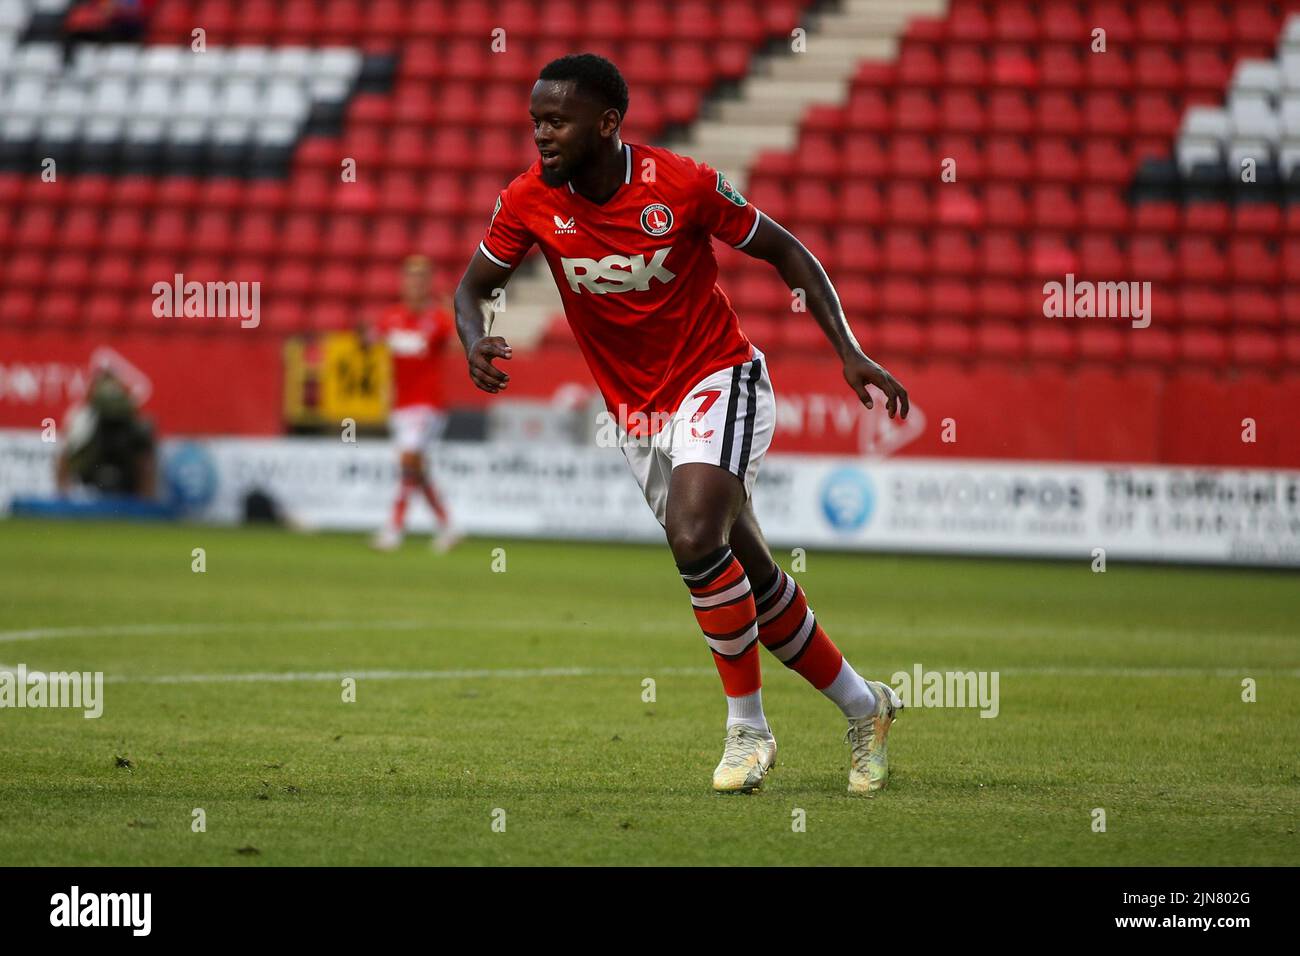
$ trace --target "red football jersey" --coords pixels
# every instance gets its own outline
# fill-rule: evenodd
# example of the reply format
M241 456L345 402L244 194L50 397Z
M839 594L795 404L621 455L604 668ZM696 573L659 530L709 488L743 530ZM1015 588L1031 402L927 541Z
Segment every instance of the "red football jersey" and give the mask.
M754 354L730 302L718 285L711 235L742 249L758 229L759 214L716 169L663 148L624 143L625 179L611 198L599 206L575 192L569 183L551 188L542 181L540 159L501 192L480 250L499 266L516 266L534 242L541 248L561 293L567 319L609 410L625 423L632 414L673 413L692 386L711 373L749 360Z
M419 313L400 303L387 308L379 319L378 329L388 346L392 356L394 387L393 408L425 406L441 409L443 402L439 364L439 355L453 332L452 320L442 308L433 307Z

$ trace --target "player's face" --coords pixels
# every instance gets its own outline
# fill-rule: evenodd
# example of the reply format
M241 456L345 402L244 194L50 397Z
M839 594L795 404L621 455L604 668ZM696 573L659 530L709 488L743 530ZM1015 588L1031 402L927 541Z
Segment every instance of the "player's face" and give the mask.
M575 94L573 81L539 81L533 89L530 106L535 142L541 155L543 181L552 186L559 185L573 178L596 155L602 139L602 112L596 104Z
M421 303L427 299L430 289L430 277L428 269L421 267L408 267L403 270L402 282L404 299L409 303Z

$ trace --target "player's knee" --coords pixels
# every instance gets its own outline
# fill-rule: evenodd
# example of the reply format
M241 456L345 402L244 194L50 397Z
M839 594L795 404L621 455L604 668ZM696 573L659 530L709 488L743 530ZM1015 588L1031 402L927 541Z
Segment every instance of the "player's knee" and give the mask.
M679 525L670 523L667 533L670 548L675 558L679 563L698 560L715 551L726 543L721 529L709 526L702 522L687 522Z

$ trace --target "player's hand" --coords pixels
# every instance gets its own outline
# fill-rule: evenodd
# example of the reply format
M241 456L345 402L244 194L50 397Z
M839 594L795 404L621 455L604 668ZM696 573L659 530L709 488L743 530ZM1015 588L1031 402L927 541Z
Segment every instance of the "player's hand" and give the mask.
M875 406L867 386L872 385L879 389L886 397L886 409L891 420L898 411L900 419L906 419L910 409L907 393L900 383L885 369L864 355L857 355L845 362L843 373L846 380L865 406L870 409Z
M486 392L495 393L505 389L509 380L509 375L492 364L494 359L510 360L513 351L504 338L497 336L483 336L473 343L467 353L470 376L476 387Z

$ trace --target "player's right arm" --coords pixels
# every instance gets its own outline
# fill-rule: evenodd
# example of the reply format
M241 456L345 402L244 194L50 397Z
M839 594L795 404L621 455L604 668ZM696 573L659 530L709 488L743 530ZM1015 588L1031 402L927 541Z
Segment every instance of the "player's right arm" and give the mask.
M508 199L511 191L509 187L499 194L485 235L470 261L454 295L457 333L466 351L470 376L477 388L494 394L506 388L510 376L492 363L494 359L509 360L513 352L503 337L489 335L492 306L529 249L536 240L523 221L515 213Z
M456 290L454 298L457 333L466 352L469 374L477 388L492 393L505 389L509 380L508 374L493 365L493 359L509 360L513 353L505 338L488 334L488 318L496 291L504 287L515 270L503 268L484 255L481 250L476 250Z

